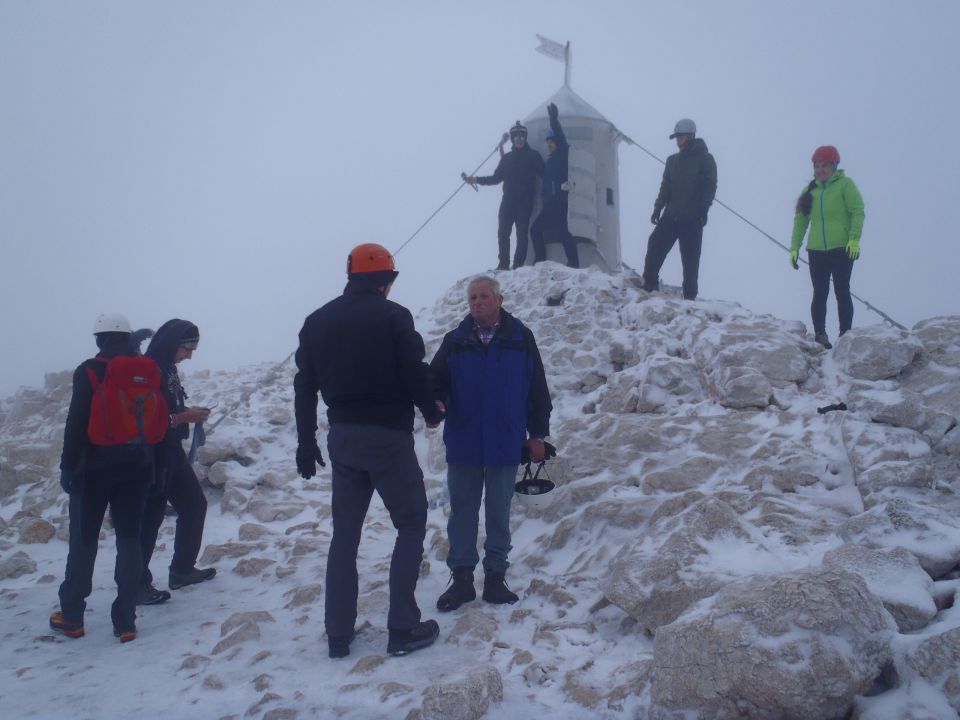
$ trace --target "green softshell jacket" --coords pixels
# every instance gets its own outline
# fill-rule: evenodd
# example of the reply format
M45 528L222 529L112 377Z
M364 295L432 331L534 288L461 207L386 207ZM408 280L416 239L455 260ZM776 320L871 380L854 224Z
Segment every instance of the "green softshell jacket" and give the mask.
M836 170L825 184L816 183L811 192L813 202L810 215L795 214L791 246L792 251L800 250L808 225L810 229L806 249L813 251L825 251L845 247L850 240L860 240L865 216L863 199L853 180L845 176L844 170Z

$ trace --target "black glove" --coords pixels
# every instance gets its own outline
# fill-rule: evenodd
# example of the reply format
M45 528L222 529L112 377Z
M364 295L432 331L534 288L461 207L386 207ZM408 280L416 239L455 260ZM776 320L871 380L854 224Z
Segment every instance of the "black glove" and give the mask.
M326 466L321 452L315 441L312 445L303 443L298 444L296 455L296 461L298 473L305 479L311 479L316 473L316 463L319 463L322 468Z
M78 491L82 488L83 473L78 471L61 469L60 480L60 484L63 490L68 494L70 494L74 491Z
M656 210L656 208L651 216L651 224L657 225L660 218L661 210Z
M554 103L550 103L547 107L548 115L550 120L553 121L558 118L558 108Z

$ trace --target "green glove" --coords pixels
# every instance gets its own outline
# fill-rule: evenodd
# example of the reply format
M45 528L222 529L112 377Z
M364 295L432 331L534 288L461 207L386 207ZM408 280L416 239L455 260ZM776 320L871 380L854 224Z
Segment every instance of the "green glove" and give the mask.
M846 247L848 256L849 259L854 260L858 259L860 255L860 243L858 239L851 239L848 243Z
M790 260L791 266L795 269L799 269L798 263L799 253L799 249L794 249L790 251Z

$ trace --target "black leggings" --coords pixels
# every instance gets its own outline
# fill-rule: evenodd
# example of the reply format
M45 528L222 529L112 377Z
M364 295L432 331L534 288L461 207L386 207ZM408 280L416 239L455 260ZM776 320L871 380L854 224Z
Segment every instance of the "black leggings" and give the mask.
M845 248L837 248L832 250L822 251L808 250L809 269L813 288L813 297L811 305L811 317L815 333L825 333L826 308L831 275L833 279L834 291L837 300L840 335L851 329L853 316L853 305L850 292L850 281L854 260L850 259Z

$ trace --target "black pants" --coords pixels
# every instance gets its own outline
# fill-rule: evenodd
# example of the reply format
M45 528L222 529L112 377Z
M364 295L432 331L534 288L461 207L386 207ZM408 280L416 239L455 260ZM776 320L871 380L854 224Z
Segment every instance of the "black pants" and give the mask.
M117 585L117 597L111 608L111 616L114 626L126 630L134 628L136 595L140 580L141 564L139 549L139 539L144 502L152 477L152 466L141 464L124 464L101 469L87 469L82 488L71 493L69 504L69 546L64 580L59 589L61 611L66 620L83 623L86 599L92 593L92 580L98 548L99 535L106 510L109 506L116 537L117 554L114 577Z
M698 292L698 275L701 252L703 225L698 218L677 218L663 216L649 237L643 272L644 286L647 290L659 289L659 272L674 243L679 241L683 275L683 298L691 300L696 299Z
M575 240L569 231L567 217L567 201L565 196L560 199L547 203L534 221L530 231L536 262L546 261L546 242L562 242L565 251L568 267L579 268L578 252Z
M532 208L532 200L527 202L509 199L505 196L500 205L498 217L498 231L499 269L508 269L510 265L510 238L512 227L516 227L516 248L513 261L513 269L520 267L525 263L528 245L528 233Z
M854 260L850 259L845 248L837 248L832 250L822 251L808 250L809 271L813 287L813 297L811 305L811 318L815 333L825 333L826 309L831 275L837 302L840 335L851 329L853 316L853 306L850 290L850 281Z
M422 617L414 595L423 554L423 542L426 530L427 506L423 475L415 454L412 433L376 426L333 423L328 433L328 450L332 465L332 509L333 533L327 561L325 603L325 628L329 637L344 637L353 634L357 613L358 586L357 555L364 521L374 490L379 494L397 531L390 567L388 629L407 630L416 626Z
M176 572L188 572L194 568L200 551L207 507L207 502L196 476L182 448L176 448L168 456L163 474L162 491L149 496L146 502L140 539L142 559L142 582L152 582L153 578L149 565L164 517L168 500L177 514L173 556L169 569Z

